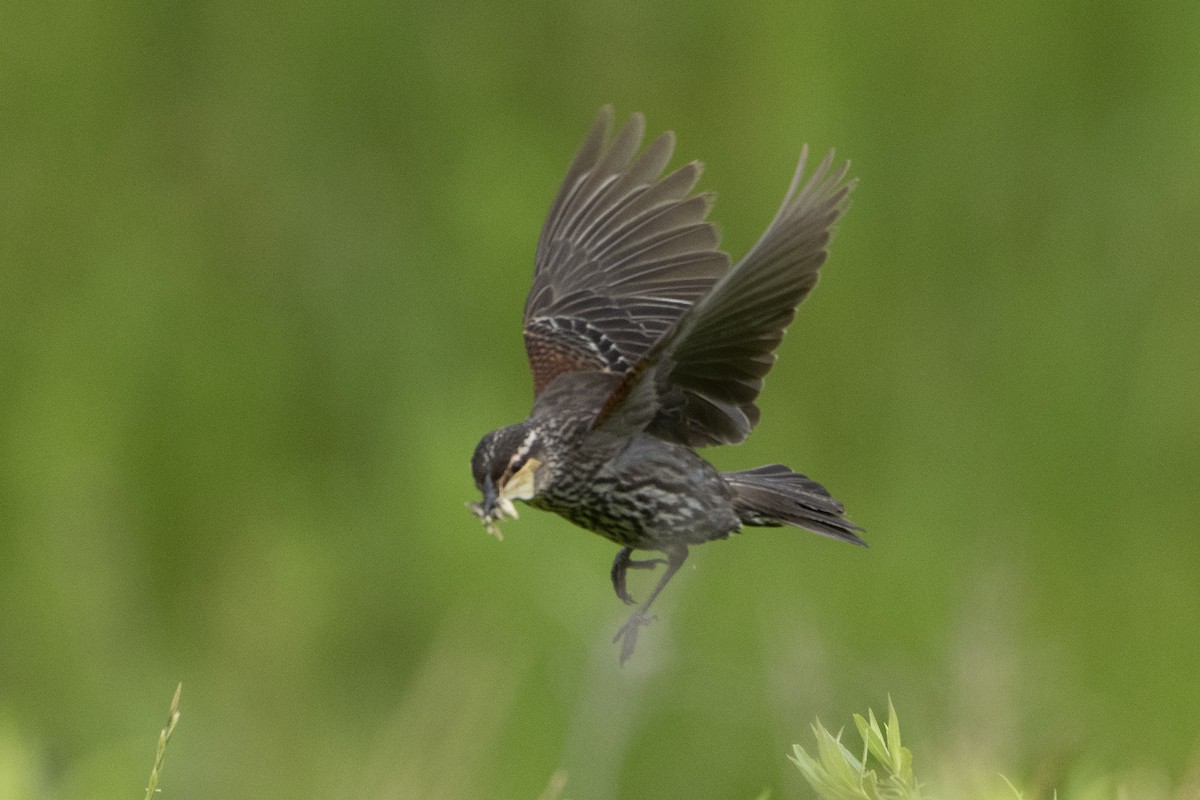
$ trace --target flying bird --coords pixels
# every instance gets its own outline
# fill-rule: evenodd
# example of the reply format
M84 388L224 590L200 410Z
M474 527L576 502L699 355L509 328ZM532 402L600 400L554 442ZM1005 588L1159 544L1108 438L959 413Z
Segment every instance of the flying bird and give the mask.
M487 433L475 448L471 467L482 501L468 503L490 533L499 536L498 521L517 516L515 500L554 513L621 546L609 574L618 598L634 605L625 580L628 569L664 568L656 585L616 634L622 664L633 654L640 628L651 620L650 607L687 558L689 546L725 538L745 526L794 526L862 546L860 528L844 517L844 507L817 482L778 463L738 472L718 472L694 448L743 442L760 418L756 399L797 306L815 286L833 226L846 209L855 182L845 180L849 162L835 167L831 150L805 180L806 146L779 211L751 250L735 265L719 248L718 230L706 220L714 195L692 192L703 167L695 161L663 175L674 148L674 133L665 131L641 151L645 119L636 113L612 137L613 109L603 107L570 165L542 229L536 250L533 283L524 308L524 341L532 373L535 401L527 420ZM654 551L662 557L633 559L634 551Z

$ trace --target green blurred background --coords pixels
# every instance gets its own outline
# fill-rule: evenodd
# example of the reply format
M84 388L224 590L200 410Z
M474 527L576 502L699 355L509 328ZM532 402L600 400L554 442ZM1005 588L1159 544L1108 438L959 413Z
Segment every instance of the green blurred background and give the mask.
M1151 769L1176 782L1200 752L1200 42L1200 4L1109 0L951 4L799 2L351 3L8 3L0 7L0 798L140 797L172 690L183 681L182 720L168 754L164 798L535 798L560 768L572 799L810 797L784 754L817 714L832 726L893 697L919 762L938 771L1045 782L1079 759L1114 770ZM624 614L606 575L614 546L549 515L528 512L496 543L461 505L475 495L467 460L481 433L524 417L531 397L518 329L538 228L568 161L599 106L607 102L679 134L676 163L701 157L730 253L742 254L773 215L803 141L850 157L861 183L820 285L792 328L762 401L763 422L747 445L708 453L724 469L783 460L825 482L869 533L865 552L791 530L762 530L696 550L624 670L610 641Z

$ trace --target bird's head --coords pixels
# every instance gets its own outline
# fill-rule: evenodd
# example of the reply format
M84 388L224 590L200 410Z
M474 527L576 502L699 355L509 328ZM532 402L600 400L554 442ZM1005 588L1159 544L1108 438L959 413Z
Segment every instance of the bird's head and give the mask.
M497 522L507 517L518 517L513 501L533 499L542 482L540 473L544 460L537 429L526 421L493 431L482 438L476 448L472 458L472 471L476 485L483 495L482 501L466 503L480 519L489 533L500 538Z

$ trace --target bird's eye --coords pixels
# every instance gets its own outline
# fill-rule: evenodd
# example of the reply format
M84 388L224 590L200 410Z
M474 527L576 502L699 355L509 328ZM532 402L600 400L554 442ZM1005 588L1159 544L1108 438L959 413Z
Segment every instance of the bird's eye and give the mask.
M528 459L528 454L515 457L510 464L508 471L510 475L515 475L524 467Z

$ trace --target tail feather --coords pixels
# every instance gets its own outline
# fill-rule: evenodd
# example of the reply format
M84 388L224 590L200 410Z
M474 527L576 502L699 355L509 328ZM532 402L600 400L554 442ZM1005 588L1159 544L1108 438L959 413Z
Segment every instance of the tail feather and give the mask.
M818 483L782 465L775 464L744 471L722 473L722 477L735 493L734 506L743 524L753 526L780 526L786 524L806 529L820 534L866 547L866 542L855 534L863 529L843 517L844 505L834 498Z

